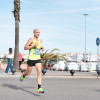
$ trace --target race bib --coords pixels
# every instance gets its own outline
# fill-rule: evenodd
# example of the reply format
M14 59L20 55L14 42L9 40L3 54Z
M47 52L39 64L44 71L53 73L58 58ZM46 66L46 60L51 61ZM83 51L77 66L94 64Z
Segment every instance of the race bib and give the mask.
M40 55L40 49L34 49L33 54L38 55Z

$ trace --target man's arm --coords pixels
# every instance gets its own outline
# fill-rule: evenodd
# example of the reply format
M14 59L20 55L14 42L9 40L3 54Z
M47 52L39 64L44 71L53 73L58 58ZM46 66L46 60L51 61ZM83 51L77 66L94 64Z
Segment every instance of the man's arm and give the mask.
M24 50L28 50L36 46L34 45L30 45L33 43L33 39L31 37L27 42L25 46L24 45Z

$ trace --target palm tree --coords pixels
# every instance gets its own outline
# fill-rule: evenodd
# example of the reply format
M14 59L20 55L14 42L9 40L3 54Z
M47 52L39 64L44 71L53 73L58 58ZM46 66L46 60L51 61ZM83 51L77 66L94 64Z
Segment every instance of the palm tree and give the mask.
M58 57L58 59L61 59L66 60L65 56L67 55L65 54L60 54L60 50L56 48L52 49L49 53L47 53L49 49L44 52L46 53L42 54L41 55L43 59L54 59ZM59 53L54 53L55 51L59 51Z
M14 9L13 13L15 18L15 44L14 57L14 62L13 66L14 68L18 68L19 66L19 56L18 58L19 50L19 29L20 15L20 0L14 0Z
M49 61L54 61L58 62L58 60L65 60L66 62L66 59L65 54L61 54L60 55L60 50L56 48L52 49L48 54L48 51L49 49L44 52L46 53L41 54L42 60L43 58L43 63L44 67L45 67L49 59ZM55 53L53 52L58 51L59 53Z

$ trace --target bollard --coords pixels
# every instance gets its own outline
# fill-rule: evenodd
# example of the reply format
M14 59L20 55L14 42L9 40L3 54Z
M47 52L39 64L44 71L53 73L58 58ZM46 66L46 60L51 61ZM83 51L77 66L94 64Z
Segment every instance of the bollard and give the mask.
M16 68L12 68L14 69L11 69L12 74L14 75L15 71L16 73Z
M71 69L70 72L72 76L74 75L75 71L74 69Z
M43 75L45 75L46 71L47 70L43 68L42 71Z
M98 76L100 75L100 64L99 62L96 66L96 68Z
M97 70L98 77L100 74L100 70Z

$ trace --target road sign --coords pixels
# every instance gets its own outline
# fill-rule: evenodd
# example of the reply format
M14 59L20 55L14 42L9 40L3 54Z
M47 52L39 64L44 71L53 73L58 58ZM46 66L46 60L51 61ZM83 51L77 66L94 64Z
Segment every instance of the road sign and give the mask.
M96 41L96 45L99 46L100 42L99 38L97 38Z

